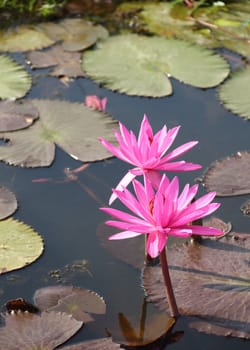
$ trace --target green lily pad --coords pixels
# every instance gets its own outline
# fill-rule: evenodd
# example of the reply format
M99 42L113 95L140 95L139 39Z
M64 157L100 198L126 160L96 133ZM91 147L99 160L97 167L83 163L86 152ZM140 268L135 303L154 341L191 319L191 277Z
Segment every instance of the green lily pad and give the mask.
M82 326L82 322L77 321L65 313L48 312L44 312L39 315L28 313L7 314L4 318L6 326L0 327L0 341L2 349L9 350L19 349L26 350L34 349L53 350L73 336Z
M202 239L201 243L185 244L181 246L168 248L167 253L171 278L176 299L180 312L184 315L197 317L197 319L192 318L190 326L204 332L227 336L229 335L242 338L250 338L250 301L249 297L250 287L249 255L250 251L250 235L241 233L233 232L220 239L216 240ZM164 311L168 310L161 267L158 266L154 267L146 267L143 276L143 284L149 300L153 302L160 310Z
M38 30L37 26L27 25L22 25L17 27L9 29L8 31L0 31L0 51L12 52L21 51L26 51L44 48L51 45L55 42L50 38L43 32Z
M227 76L229 72L229 67L225 60L211 51L179 40L169 40L164 38L139 36L134 34L120 35L112 37L100 43L97 50L89 50L83 54L83 59L82 66L88 75L96 81L103 84L108 88L132 95L159 97L170 95L172 91L171 81L167 78L171 76L183 82L197 87L206 88L215 86L222 82Z
M237 152L237 154L231 156L224 159L219 160L212 163L205 173L202 181L204 185L208 191L216 191L217 196L234 196L246 194L250 194L250 180L249 176L250 168L250 152L243 151L245 152Z
M0 160L13 165L18 165L24 167L35 167L48 166L53 162L55 154L55 143L75 159L87 162L101 160L110 157L110 153L103 148L98 140L100 135L112 142L116 142L112 130L118 125L112 118L102 112L94 110L78 103L72 103L60 100L41 100L35 99L30 101L38 109L40 117L31 127L17 132L5 133L0 134L0 138L10 141L0 147Z
M13 214L17 209L18 206L16 198L14 194L4 186L0 186L0 220L4 219L9 216Z
M0 85L0 99L13 99L23 97L27 93L31 86L31 78L27 72L23 68L10 58L6 56L0 55L0 72L1 76Z
M108 32L104 27L100 25L94 26L92 23L80 18L69 18L61 21L59 23L47 22L39 24L39 28L48 36L55 41L63 41L63 49L67 51L81 51L95 44L98 39L104 39L108 37Z
M228 80L220 87L219 92L219 97L225 107L235 113L246 119L250 120L250 91L249 87L250 75L250 67L234 72L229 80Z
M1 274L17 269L21 268L30 264L36 260L42 253L44 248L43 243L41 236L37 233L29 226L25 224L11 218L6 220L0 221L0 274Z
M28 101L12 101L6 100L8 101L0 101L0 132L13 131L29 127L39 116L38 110Z

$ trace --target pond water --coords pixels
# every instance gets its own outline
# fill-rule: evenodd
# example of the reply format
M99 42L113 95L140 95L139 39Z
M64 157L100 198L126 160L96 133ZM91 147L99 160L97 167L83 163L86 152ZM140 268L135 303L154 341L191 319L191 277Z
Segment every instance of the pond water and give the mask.
M70 180L65 175L65 168L74 169L81 165L57 147L55 161L50 168L26 169L0 164L1 184L6 186L16 194L19 204L19 208L14 217L30 225L43 236L45 244L45 251L41 258L26 268L1 276L1 287L3 291L1 305L9 299L20 297L31 300L36 289L50 285L58 284L58 277L62 278L63 283L91 289L103 296L107 304L107 315L97 317L95 322L86 325L68 344L104 336L106 329L119 334L117 314L122 311L130 320L139 320L143 294L140 285L140 272L112 257L101 245L96 234L98 227L108 218L98 207L107 205L111 189L130 167L114 158L101 162L93 163L85 170L77 174L76 179ZM172 80L175 93L170 97L157 99L132 97L110 91L99 86L87 79L79 78L65 86L58 79L46 76L46 69L32 72L35 83L27 97L32 98L60 98L84 103L85 95L95 95L108 98L107 112L115 118L137 133L144 113L146 113L154 129L158 131L165 123L169 128L178 125L182 126L175 145L192 140L199 140L199 144L186 155L185 159L204 165L202 170L180 175L180 181L193 183L213 161L249 148L250 123L229 112L221 105L216 95L216 89L196 89L176 81ZM205 350L209 349L242 350L249 349L249 341L203 334L189 328L187 318L181 317L175 326L173 331L183 331L184 335L178 342L166 346L173 350ZM222 204L216 215L227 222L231 222L236 232L249 232L249 218L243 216L239 206L246 200L248 196L217 198ZM83 269L74 273L62 273L66 266L83 260ZM19 62L24 64L24 55L13 55ZM40 182L33 181L40 178L48 180ZM201 186L200 194L206 193Z

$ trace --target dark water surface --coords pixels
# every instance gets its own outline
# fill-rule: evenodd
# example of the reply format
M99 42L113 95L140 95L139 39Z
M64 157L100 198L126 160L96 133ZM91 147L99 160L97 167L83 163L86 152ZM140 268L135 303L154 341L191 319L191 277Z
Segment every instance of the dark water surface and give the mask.
M10 188L17 196L20 208L14 216L30 225L42 235L45 243L44 255L36 262L24 269L1 276L1 287L4 293L0 300L3 305L8 299L20 297L31 300L36 289L57 283L56 279L49 276L51 270L61 269L77 260L88 260L88 272L79 273L72 277L67 277L66 283L91 289L103 296L107 304L107 315L97 317L97 321L84 327L71 342L75 342L105 336L105 328L117 328L117 312L123 312L130 319L139 319L143 294L140 288L140 272L116 260L106 252L100 244L96 235L97 227L104 222L107 217L98 207L107 205L112 186L115 186L127 170L129 166L113 158L107 161L94 163L79 175L76 181L65 181L64 168L77 168L81 163L74 160L57 147L56 160L50 168L32 169L23 169L0 164L1 184ZM250 123L227 111L220 104L217 98L215 89L204 90L193 88L173 80L174 96L156 99L131 97L103 89L87 79L77 79L66 87L55 78L45 76L46 69L33 72L35 84L29 94L28 98L59 98L83 103L86 95L96 95L108 98L107 112L137 133L144 113L146 113L154 129L157 130L165 124L170 128L177 125L183 125L174 146L193 140L199 140L199 144L185 156L186 160L202 164L205 170L212 161L249 148ZM188 324L185 318L180 318L174 330L184 331L184 335L180 341L167 347L173 350L249 350L250 341L202 334L188 328ZM218 198L222 205L215 215L232 222L234 230L240 232L249 232L249 220L240 213L240 205L250 197L244 196L231 198ZM187 182L193 183L194 179L202 175L203 170L179 175L183 184ZM51 178L49 182L35 183L31 181L38 178ZM93 192L98 198L94 199L86 192L86 188ZM24 62L23 56L17 55L19 62ZM200 194L206 193L201 187Z

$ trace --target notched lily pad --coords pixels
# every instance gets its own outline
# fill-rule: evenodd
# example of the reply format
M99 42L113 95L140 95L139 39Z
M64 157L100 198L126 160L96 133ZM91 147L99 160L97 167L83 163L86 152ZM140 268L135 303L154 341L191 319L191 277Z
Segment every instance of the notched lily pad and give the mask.
M11 99L20 98L24 96L28 91L31 87L31 77L23 68L10 58L6 56L0 55L0 72L1 76L0 83L0 99Z
M35 293L34 298L35 304L42 310L51 311L57 311L64 312L71 315L76 319L85 322L83 323L89 322L94 320L90 314L104 314L106 311L106 306L104 300L96 293L92 291L68 286L55 286L38 289Z
M0 132L13 131L20 129L26 128L33 124L34 121L39 118L39 113L37 109L33 106L31 102L27 101L0 101Z
M209 168L205 173L203 178L203 182L208 191L216 191L217 196L233 196L246 194L250 193L250 179L249 175L250 171L250 152L243 151L245 152L237 152L237 154L231 156L221 160L219 160L211 164Z
M9 216L13 214L17 209L18 205L17 200L15 196L10 190L3 186L0 186L0 220L4 219Z
M56 45L46 51L40 52L42 51L36 51L30 52L27 56L28 61L30 61L32 68L44 68L48 67L55 66L49 75L54 76L61 76L76 77L85 76L80 66L81 54L77 52L68 52L64 51L62 45Z
M6 220L0 221L0 274L1 274L17 269L21 268L30 264L36 260L42 253L44 248L43 243L41 236L37 233L29 226L25 224L11 218Z
M103 148L98 140L101 135L112 143L115 141L113 130L117 125L116 121L106 114L102 112L91 109L79 103L75 103L59 100L44 100L32 99L32 104L38 109L40 117L32 127L17 132L5 133L0 134L0 138L7 142L0 146L0 160L4 161L9 164L25 167L34 167L49 166L53 162L55 154L55 143L59 146L66 152L74 158L86 162L101 160L110 157L110 153Z
M33 25L21 25L16 27L5 30L0 32L0 50L8 52L26 51L44 48L53 44L55 42L44 33L40 30L38 30L37 26Z
M219 92L219 97L225 107L235 113L246 119L250 120L250 91L249 87L250 75L250 67L234 72L229 80L228 80L220 87Z
M199 319L190 325L205 332L223 335L231 335L237 337L250 338L250 302L249 298L250 286L249 255L250 257L250 235L237 233L232 232L219 240L215 240L203 239L201 243L189 244L168 249L167 252L171 278L177 302L181 313L188 316L197 316ZM146 267L143 274L143 284L149 299L159 308L164 311L168 310L163 283L162 272L160 267Z
M82 66L84 71L92 78L99 83L103 84L110 89L133 95L156 97L162 97L172 94L172 86L168 77L172 76L180 81L197 87L206 88L215 86L222 82L227 76L229 72L229 67L225 60L211 51L183 41L156 37L148 37L140 35L130 34L126 35L119 35L111 37L99 44L97 49L84 52ZM189 69L195 65L196 69Z
M72 337L82 326L82 322L76 320L70 316L64 313L50 312L51 313L44 312L39 315L28 313L6 314L4 318L5 322L5 326L0 328L0 342L2 349L8 350L19 349L25 350L36 349L41 349L52 350Z

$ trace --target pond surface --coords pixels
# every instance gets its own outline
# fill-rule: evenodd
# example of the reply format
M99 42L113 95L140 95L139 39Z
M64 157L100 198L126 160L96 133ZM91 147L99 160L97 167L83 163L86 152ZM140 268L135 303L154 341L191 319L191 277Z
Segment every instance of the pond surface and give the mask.
M86 170L76 174L76 178L70 180L65 174L65 168L73 169L82 165L57 148L55 161L51 167L38 169L26 169L0 164L1 184L6 186L16 194L19 202L19 209L14 216L28 224L41 234L45 243L45 251L41 258L24 269L1 276L1 287L3 291L1 305L9 299L20 297L31 300L36 289L61 282L93 290L103 296L107 304L107 315L97 317L95 322L86 325L69 343L106 336L105 328L118 335L118 324L117 313L122 312L130 319L139 322L143 293L140 287L140 272L113 258L101 245L96 234L98 228L108 217L99 210L99 206L107 206L111 189L130 167L114 158L101 162L92 163ZM199 144L185 156L185 160L203 164L203 170L180 175L180 181L193 183L213 161L249 148L250 123L225 110L217 98L216 89L200 90L173 80L175 94L170 97L156 99L131 97L104 89L87 79L79 78L65 86L58 79L46 76L46 70L39 70L32 73L35 83L27 98L60 98L84 103L85 95L95 95L108 98L107 112L115 118L137 133L144 113L146 113L154 129L157 130L165 124L170 128L177 125L182 125L175 146L191 140L199 140ZM187 318L181 317L173 331L184 331L181 341L168 345L171 350L204 350L208 349L243 350L249 349L249 341L202 334L189 328ZM215 214L226 222L231 221L235 232L249 232L249 218L243 216L240 210L241 204L247 200L247 196L216 199L223 204ZM71 268L71 273L65 270L65 266L83 262L83 267L81 271ZM20 63L24 63L24 55L14 55ZM200 194L206 193L201 186ZM33 181L38 179L47 179L40 182Z

